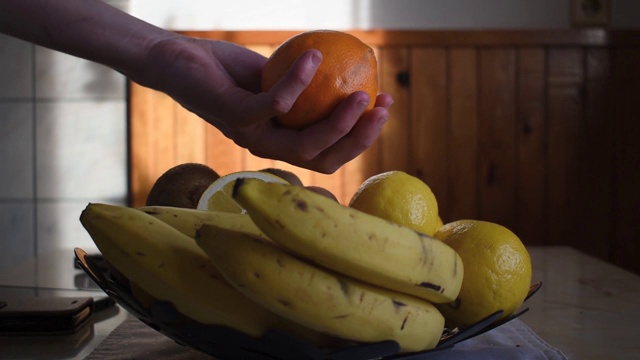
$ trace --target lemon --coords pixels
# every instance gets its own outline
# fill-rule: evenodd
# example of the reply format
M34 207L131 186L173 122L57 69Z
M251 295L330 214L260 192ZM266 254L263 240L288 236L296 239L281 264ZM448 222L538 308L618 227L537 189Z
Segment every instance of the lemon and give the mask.
M436 227L436 231L434 232L436 232L444 225L443 221L439 215L437 218Z
M436 199L429 186L420 179L401 171L395 170L374 175L363 182L350 200L349 206L364 212L413 229L420 232L431 236L435 233L438 221L438 207Z
M461 257L464 267L464 275L461 289L457 299L452 303L436 305L446 320L448 326L453 327L457 326L466 327L499 310L503 311L501 319L513 314L522 304L528 292L531 282L532 268L529 254L522 242L512 231L501 225L489 222L476 220L459 220L443 225L434 236L453 248Z
M261 180L267 182L276 182L288 184L286 180L267 172L259 171L240 171L225 175L214 181L202 194L198 202L197 209L199 210L220 211L234 213L245 213L246 211L237 203L233 200L232 195L233 187L237 178L252 178Z

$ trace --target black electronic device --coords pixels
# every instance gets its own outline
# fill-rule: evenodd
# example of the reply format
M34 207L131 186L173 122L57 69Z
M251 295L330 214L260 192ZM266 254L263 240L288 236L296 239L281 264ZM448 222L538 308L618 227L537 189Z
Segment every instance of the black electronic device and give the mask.
M94 297L55 297L17 296L1 299L6 305L0 308L0 335L46 335L75 333L92 318Z

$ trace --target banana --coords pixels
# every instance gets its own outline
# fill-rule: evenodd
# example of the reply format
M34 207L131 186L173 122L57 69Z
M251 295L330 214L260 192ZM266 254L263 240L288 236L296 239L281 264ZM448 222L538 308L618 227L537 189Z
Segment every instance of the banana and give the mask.
M300 337L315 344L323 345L330 341L328 336L303 327L271 312L254 302L233 288L220 274L207 255L196 243L194 239L184 234L158 219L138 209L114 205L92 203L81 213L80 220L105 258L109 262L152 298L171 302L182 315L201 323L225 326L255 337L261 336L269 329L278 329Z
M422 299L385 289L356 280L306 262L292 255L274 243L243 233L205 224L196 238L196 242L211 258L225 278L242 293L276 313L310 328L356 342L374 342L388 340L396 340L402 352L420 351L434 348L440 339L444 328L444 318L432 304Z
M218 211L208 211L184 208L165 206L143 206L138 209L163 221L192 238L195 238L197 232L203 224L212 224L222 226L234 230L245 232L266 238L266 235L255 225L250 217L246 214L230 213Z
M235 181L233 198L244 207L255 223L270 239L302 257L336 271L375 285L419 297L434 303L447 303L455 300L460 290L463 276L463 266L460 256L450 247L438 240L408 228L345 206L303 188L280 184L261 182L246 178Z

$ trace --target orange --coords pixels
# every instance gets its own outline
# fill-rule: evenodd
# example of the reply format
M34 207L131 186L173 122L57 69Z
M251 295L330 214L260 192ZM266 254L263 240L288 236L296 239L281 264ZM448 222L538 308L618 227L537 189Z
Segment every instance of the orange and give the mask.
M284 76L298 57L305 51L311 49L317 49L322 53L323 59L315 75L310 84L300 95L290 110L285 114L278 116L277 120L282 126L299 129L303 128L328 117L339 103L352 93L356 91L366 91L370 97L370 102L365 112L373 108L378 91L377 63L373 49L354 36L340 31L320 30L314 30L301 33L283 42L268 59L263 69L262 80L262 90L267 91Z

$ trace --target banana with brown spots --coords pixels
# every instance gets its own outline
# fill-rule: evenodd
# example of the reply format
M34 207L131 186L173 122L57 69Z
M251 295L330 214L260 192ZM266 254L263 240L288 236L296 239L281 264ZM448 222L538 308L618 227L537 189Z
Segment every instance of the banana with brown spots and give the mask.
M275 313L319 332L358 342L396 341L403 352L427 350L435 347L440 339L444 328L444 318L436 308L428 301L368 284L306 262L296 257L272 242L244 233L204 224L195 241L211 258L222 274L236 289Z
M255 223L272 241L310 261L344 274L375 285L419 297L434 303L447 303L455 300L460 290L463 276L463 263L457 252L441 241L408 228L345 206L306 189L289 185L263 182L252 179L237 179L233 192L234 199L244 207Z
M219 225L231 229L252 234L263 237L267 236L255 225L250 217L246 214L233 213L218 211L211 211L165 206L143 206L138 209L161 220L166 223L192 238L195 238L197 232L203 224L208 224Z
M107 261L132 282L155 300L171 302L181 314L200 323L226 326L252 336L262 336L268 329L279 329L316 344L324 345L334 340L330 337L299 325L268 310L248 298L233 288L223 277L212 263L208 255L197 245L195 240L155 217L135 208L113 205L92 203L87 206L80 216L80 220Z

